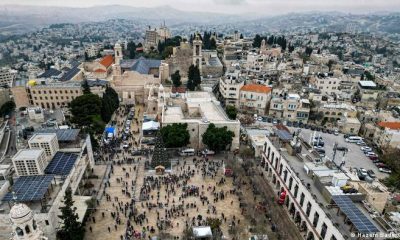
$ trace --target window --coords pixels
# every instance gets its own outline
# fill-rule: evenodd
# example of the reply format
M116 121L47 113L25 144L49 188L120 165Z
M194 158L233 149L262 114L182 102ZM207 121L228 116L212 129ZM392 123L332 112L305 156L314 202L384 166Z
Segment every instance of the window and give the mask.
M46 91L43 91L44 94L46 94Z
M52 93L50 89L49 92L50 95Z
M293 178L291 176L289 179L289 188L288 186L290 192L290 190L291 190L293 182Z
M311 210L312 206L310 202L309 203L308 201L306 210L306 214L309 218Z
M327 230L327 226L324 222L321 229L321 237L324 239L326 235Z
M313 226L316 227L317 226L319 218L319 215L316 211L314 215Z
M18 227L17 226L16 230L15 230L18 236L23 236L24 234L22 229Z
M45 220L45 224L48 225L49 225L49 221L47 220Z
M297 184L296 184L294 188L294 196L296 199L298 194L298 190L299 188Z
M30 229L28 225L27 226L26 224L25 231L28 235L30 233Z
M300 200L300 204L302 208L303 206L305 197L304 193L301 193Z

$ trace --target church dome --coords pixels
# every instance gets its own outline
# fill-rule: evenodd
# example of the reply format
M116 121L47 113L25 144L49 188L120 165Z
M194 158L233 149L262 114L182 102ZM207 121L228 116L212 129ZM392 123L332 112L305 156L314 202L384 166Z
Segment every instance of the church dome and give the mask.
M15 220L23 218L31 214L32 212L30 208L26 205L21 203L18 203L13 206L10 211L10 215L11 219Z

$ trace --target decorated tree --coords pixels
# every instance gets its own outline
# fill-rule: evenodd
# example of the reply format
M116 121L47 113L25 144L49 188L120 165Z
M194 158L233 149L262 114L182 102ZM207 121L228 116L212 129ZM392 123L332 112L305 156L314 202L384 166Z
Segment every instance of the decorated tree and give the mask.
M154 167L160 166L164 166L162 167L166 168L170 166L170 161L169 161L163 141L162 136L160 132L158 132L156 138L154 150L151 163L151 167L156 168Z

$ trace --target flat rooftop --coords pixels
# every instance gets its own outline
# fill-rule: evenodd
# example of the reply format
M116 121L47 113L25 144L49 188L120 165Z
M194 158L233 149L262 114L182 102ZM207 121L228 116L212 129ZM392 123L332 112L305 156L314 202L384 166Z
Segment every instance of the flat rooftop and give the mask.
M55 138L57 137L56 133L37 133L33 135L29 140L30 143L32 141L37 142L49 142Z
M45 150L41 149L21 149L14 155L13 159L16 160L28 160L35 159L39 158L42 153Z

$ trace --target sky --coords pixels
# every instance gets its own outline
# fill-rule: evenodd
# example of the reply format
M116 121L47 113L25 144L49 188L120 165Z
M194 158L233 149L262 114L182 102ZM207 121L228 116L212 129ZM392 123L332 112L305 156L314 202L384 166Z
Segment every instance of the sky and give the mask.
M211 12L232 13L236 14L241 13L253 13L271 15L277 15L290 12L305 11L338 11L356 13L362 13L378 11L400 11L400 0L0 0L0 5L10 4L52 6L87 7L98 5L108 5L115 4L142 7L152 7L169 5L174 8L187 11Z

